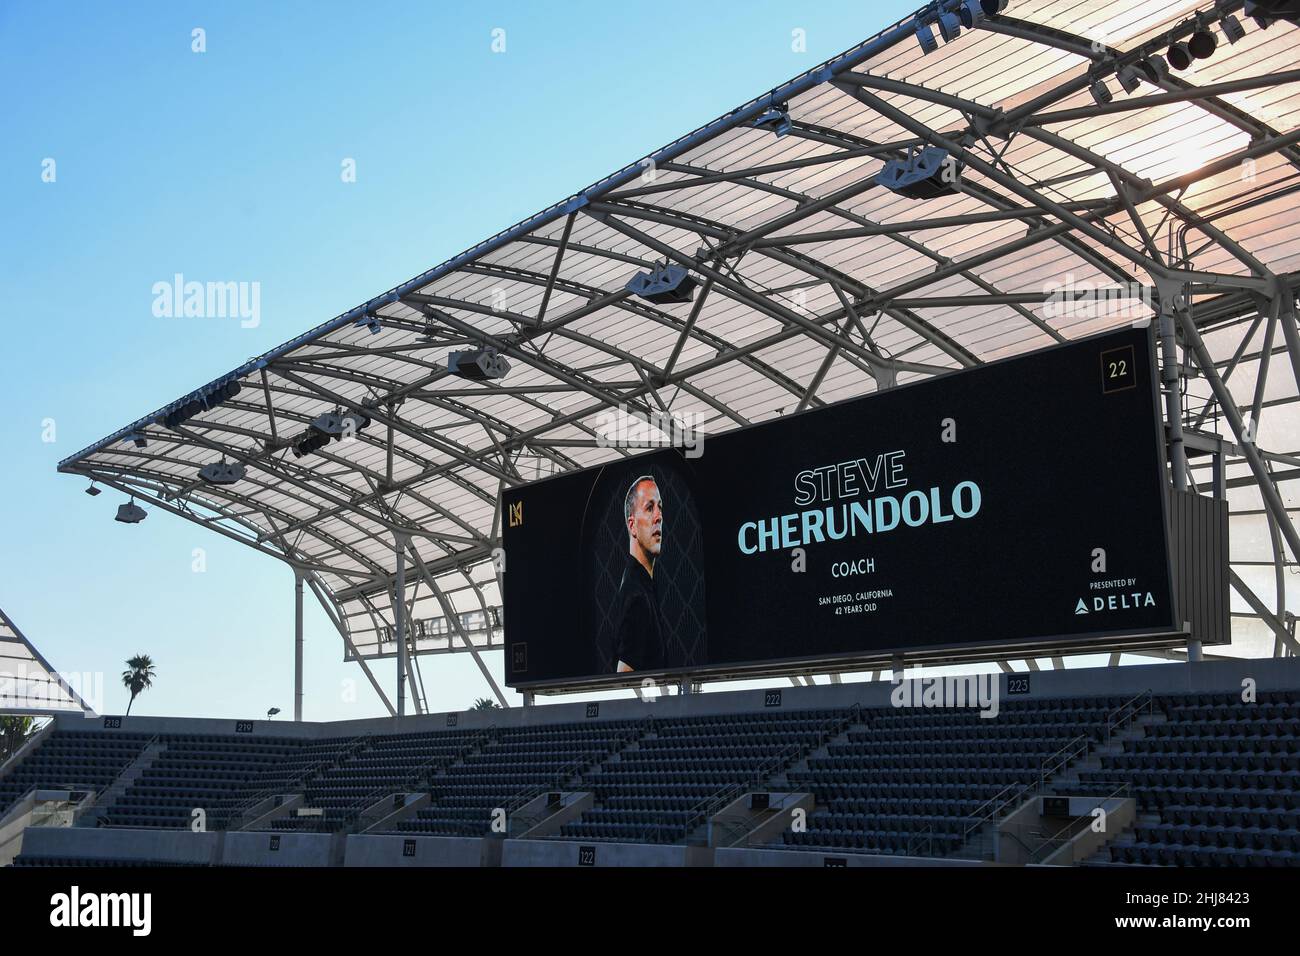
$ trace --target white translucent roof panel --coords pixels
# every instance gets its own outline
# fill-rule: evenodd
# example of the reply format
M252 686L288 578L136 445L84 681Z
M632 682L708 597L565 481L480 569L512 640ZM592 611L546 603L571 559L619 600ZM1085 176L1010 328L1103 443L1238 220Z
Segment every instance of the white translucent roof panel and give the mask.
M384 654L398 541L406 554L416 621L500 604L491 556L499 536L499 489L629 452L605 447L596 426L613 407L646 417L665 408L722 431L1152 318L1158 284L1176 285L1236 406L1252 412L1272 306L1294 296L1300 232L1294 212L1300 181L1300 73L1293 68L1297 26L1281 20L1264 29L1231 4L1215 9L1185 0L1020 0L925 54L915 34L957 0L943 0L533 217L236 369L216 384L238 381L240 394L171 427L166 414L196 399L193 393L72 456L59 466L221 531L303 570L358 654ZM1261 395L1257 440L1285 491L1300 467L1300 418L1295 414L1300 344L1283 309ZM960 170L959 185L929 198L911 198L882 186L878 173L926 144L945 149ZM691 303L653 304L626 291L629 279L668 260L686 266L700 284ZM1249 577L1277 626L1300 597L1278 592L1268 572L1298 555L1269 541L1270 568L1233 555L1242 588ZM1132 73L1196 30L1198 13L1219 38L1217 51L1186 71ZM354 439L295 456L314 419L333 410L363 412L371 421ZM469 381L447 371L449 352L484 347L498 350L512 365L501 380ZM1188 379L1185 426L1234 441L1203 377ZM227 487L200 482L197 470L222 458L245 466L245 478ZM1119 305L1059 296L1098 286L1126 293ZM1254 479L1236 447L1228 468L1233 494ZM1217 20L1232 10L1245 25L1245 37L1229 44ZM1198 486L1209 480L1204 458L1190 468ZM1182 336L1179 362L1197 365Z
M0 608L0 713L45 714L64 712L93 713L80 695L63 676L56 671Z

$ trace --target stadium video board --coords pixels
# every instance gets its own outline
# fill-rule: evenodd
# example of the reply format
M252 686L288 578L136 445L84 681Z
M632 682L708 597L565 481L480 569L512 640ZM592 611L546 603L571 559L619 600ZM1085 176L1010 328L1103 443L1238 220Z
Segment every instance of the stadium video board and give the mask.
M918 650L1060 644L1175 631L1166 513L1164 459L1150 329L1128 328L709 437L694 456L668 448L509 489L503 494L503 588L507 683L518 688L631 681L649 676L752 671L755 666L870 659Z

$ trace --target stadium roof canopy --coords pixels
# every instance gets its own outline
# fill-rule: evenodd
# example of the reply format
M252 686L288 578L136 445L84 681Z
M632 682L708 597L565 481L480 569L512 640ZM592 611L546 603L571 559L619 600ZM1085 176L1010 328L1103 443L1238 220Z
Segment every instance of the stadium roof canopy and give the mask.
M74 688L47 661L0 608L0 714L50 714L68 712L95 713Z
M501 488L635 452L601 438L615 408L646 421L666 413L716 432L1155 317L1177 331L1175 368L1184 375L1170 428L1174 462L1186 448L1191 488L1209 485L1215 452L1224 452L1231 510L1238 653L1269 654L1289 643L1284 586L1300 549L1291 518L1300 468L1300 348L1294 293L1300 259L1297 27L1283 18L1263 27L1236 3L1024 0L962 28L961 2L944 0L521 223L259 357L205 389L239 381L240 393L169 428L165 417L198 400L200 389L62 461L59 470L93 478L294 564L334 616L352 655L383 656L399 539L410 567L417 653L489 646L498 591L493 561ZM908 198L877 179L883 168L927 146L945 150L960 183L929 198ZM665 262L685 266L699 285L692 303L654 304L625 288L630 279ZM294 456L313 419L336 410L370 419L355 439ZM447 369L450 351L494 348L512 364L506 377L472 381ZM1201 24L1218 36L1217 50L1188 70L1167 69L1167 48L1190 39ZM197 470L222 459L246 468L235 485L203 483ZM1117 300L1089 290L1104 286L1130 297Z

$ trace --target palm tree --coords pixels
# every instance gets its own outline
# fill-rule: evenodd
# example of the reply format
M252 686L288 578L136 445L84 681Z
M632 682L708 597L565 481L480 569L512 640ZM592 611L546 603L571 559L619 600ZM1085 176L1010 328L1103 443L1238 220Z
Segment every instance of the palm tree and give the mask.
M0 764L4 763L8 758L18 751L35 730L35 722L32 716L15 716L0 716Z
M478 698L474 703L470 709L476 711L495 709L499 708L497 702L489 698Z
M122 684L131 692L131 698L126 712L129 716L131 706L139 693L151 687L155 674L154 665L151 658L144 654L139 654L125 661L128 668L122 675Z

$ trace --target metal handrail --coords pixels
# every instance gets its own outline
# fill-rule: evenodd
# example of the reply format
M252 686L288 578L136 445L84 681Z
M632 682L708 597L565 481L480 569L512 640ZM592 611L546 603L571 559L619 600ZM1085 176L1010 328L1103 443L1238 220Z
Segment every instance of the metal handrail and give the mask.
M1038 785L1031 783L1022 786L1012 795L987 812L982 812L1017 785L1009 785L971 814L972 823L963 830L963 842L967 841L972 833L996 818L1010 802L1018 802L1028 794L1045 792L1048 778L1066 768L1079 754L1086 754L1091 746L1091 736L1081 733L1052 755L1041 762ZM1106 718L1106 739L1108 743L1117 729L1125 726L1144 711L1150 713L1153 709L1153 696L1149 688L1108 712Z
M98 806L101 797L108 792L122 780L144 753L160 739L162 733L156 733L143 745L138 753L119 772L109 784L97 790L93 786L87 787L93 795L78 808L79 813L85 814L93 808Z
M724 787L687 810L687 821L685 827L687 833L748 790L755 784L761 783L781 769L790 765L802 755L820 746L857 721L862 711L860 704L855 702L843 716L828 718L817 731L817 743L812 747L799 744L793 744L764 762L748 774L744 780ZM648 838L658 821L646 824L641 842L653 842ZM661 819L665 811L660 811L657 817Z
M311 765L297 776L283 785L263 789L227 811L224 819L225 829L230 829L232 824L241 823L243 816L259 803L274 796L293 790L303 789L314 776L325 769L336 766L353 755L371 735L363 734L350 739L344 746L343 755L332 758L326 758Z

